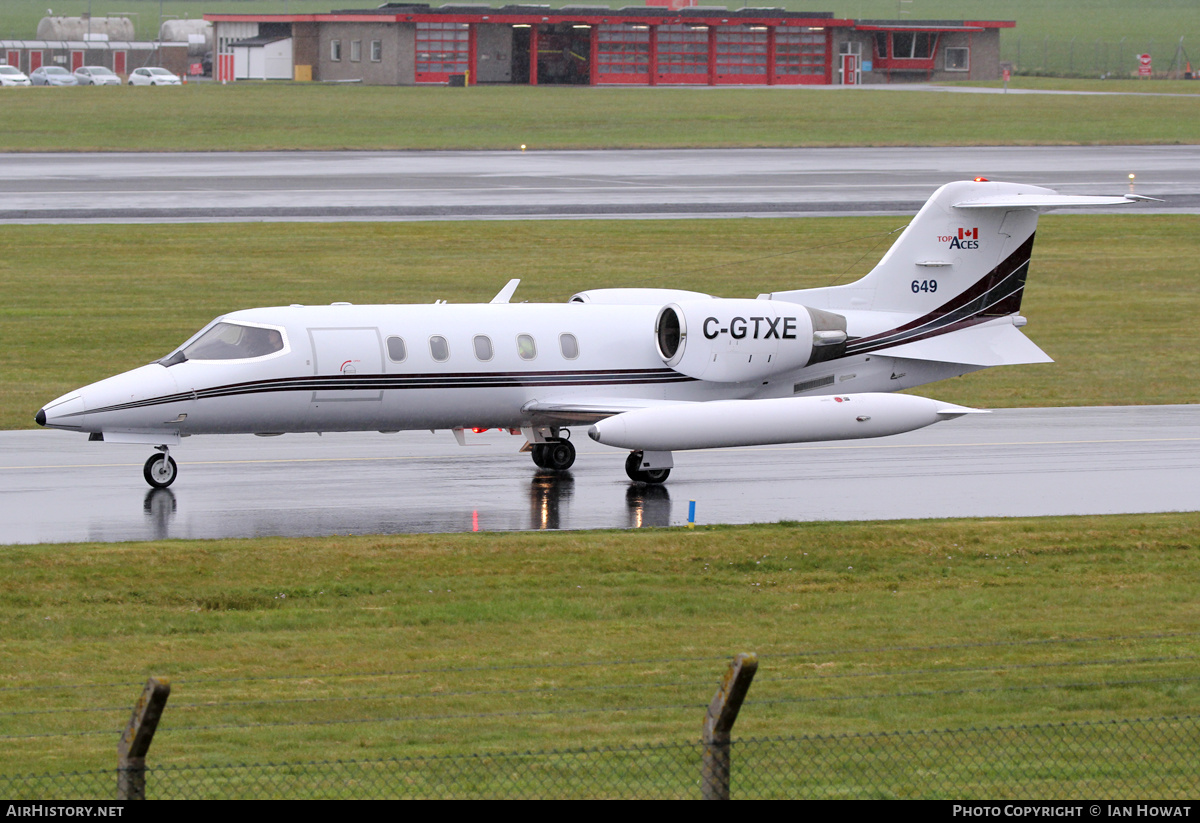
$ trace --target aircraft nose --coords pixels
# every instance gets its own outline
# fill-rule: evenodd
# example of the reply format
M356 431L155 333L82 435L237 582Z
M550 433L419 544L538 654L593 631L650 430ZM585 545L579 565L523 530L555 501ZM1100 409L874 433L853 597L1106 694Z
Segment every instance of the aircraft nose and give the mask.
M78 430L82 428L86 408L82 397L78 391L63 396L45 405L35 416L35 421L39 426L72 430Z

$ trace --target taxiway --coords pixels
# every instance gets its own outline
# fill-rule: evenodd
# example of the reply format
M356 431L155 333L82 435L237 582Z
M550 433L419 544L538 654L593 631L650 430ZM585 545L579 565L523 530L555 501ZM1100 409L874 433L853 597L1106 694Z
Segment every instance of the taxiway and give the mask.
M200 538L686 526L690 500L697 501L697 524L825 520L874 520L952 517L1003 517L1200 510L1200 405L1111 408L1007 409L946 422L914 432L878 440L679 452L669 483L659 487L631 483L623 473L624 452L590 443L583 428L574 433L580 456L571 470L557 475L536 470L527 455L516 453L522 438L494 432L468 436L468 446L459 446L448 432L428 433L194 437L173 450L182 474L171 489L150 491L140 475L149 448L98 443L61 431L0 432L0 544Z

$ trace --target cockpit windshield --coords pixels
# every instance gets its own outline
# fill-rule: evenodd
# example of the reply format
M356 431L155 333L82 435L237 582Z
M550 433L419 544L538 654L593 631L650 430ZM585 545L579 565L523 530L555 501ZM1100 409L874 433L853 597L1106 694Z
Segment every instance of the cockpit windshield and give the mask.
M282 351L285 345L281 332L276 329L225 322L219 322L184 348L181 353L188 360L215 361L257 358Z

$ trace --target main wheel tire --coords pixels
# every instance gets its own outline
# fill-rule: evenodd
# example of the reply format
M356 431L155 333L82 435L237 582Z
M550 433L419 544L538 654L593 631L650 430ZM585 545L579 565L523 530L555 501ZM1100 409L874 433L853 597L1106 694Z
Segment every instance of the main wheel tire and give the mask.
M531 452L531 456L533 461L538 468L547 468L546 461L546 444L540 443L532 445Z
M643 470L640 473L642 482L653 485L661 484L665 482L670 474L671 468Z
M641 464L644 452L634 451L628 455L625 465L625 472L632 481L655 485L665 482L670 473L671 468L653 469L642 469Z
M144 477L150 486L157 488L165 488L171 485L177 477L178 470L176 462L169 455L155 454L148 459L144 466Z
M640 466L643 453L640 451L632 451L627 457L625 464L625 470L628 477L632 480L636 482L641 480L640 476L641 472Z
M556 471L563 471L571 467L575 461L576 453L574 446L568 441L562 440L545 444L544 461L544 467Z

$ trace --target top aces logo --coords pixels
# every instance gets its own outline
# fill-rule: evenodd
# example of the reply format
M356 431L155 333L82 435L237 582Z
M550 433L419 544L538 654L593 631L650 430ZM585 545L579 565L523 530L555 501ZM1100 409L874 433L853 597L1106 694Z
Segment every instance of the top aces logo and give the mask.
M974 227L969 229L959 228L957 236L951 235L938 236L939 242L948 242L950 249L979 249L978 232L978 228Z

